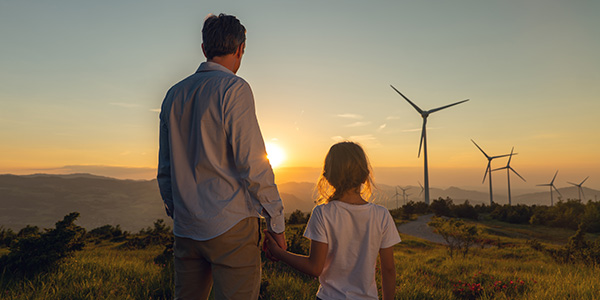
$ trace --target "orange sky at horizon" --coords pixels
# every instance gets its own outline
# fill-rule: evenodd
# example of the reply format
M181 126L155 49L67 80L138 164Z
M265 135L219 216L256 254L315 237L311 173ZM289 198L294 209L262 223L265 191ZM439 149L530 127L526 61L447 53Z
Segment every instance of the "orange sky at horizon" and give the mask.
M386 184L414 185L423 180L423 158L417 157L422 120L418 113L389 86L393 85L422 109L431 109L465 99L471 101L431 114L426 125L431 187L461 186L487 189L481 181L487 161L470 140L474 140L490 155L509 154L513 146L517 154L510 164L528 181L510 180L516 189L537 190L536 184L548 183L557 169L560 186L590 177L585 186L600 189L600 71L600 17L600 2L550 0L483 2L464 1L394 1L383 3L349 0L341 4L328 1L317 4L308 2L220 1L208 4L190 0L179 1L177 6L161 1L148 0L143 6L133 2L113 3L92 2L56 3L0 2L0 105L0 174L63 173L90 173L120 178L151 179L157 164L158 140L158 110L168 88L193 72L204 59L200 50L199 29L206 14L224 12L237 15L248 30L246 52L238 75L250 82L256 101L256 112L266 144L280 147L286 159L274 170L279 181L314 180L330 146L339 140L351 140L364 145L379 181ZM494 160L493 167L502 167L507 159ZM500 187L505 179L499 174L493 178Z

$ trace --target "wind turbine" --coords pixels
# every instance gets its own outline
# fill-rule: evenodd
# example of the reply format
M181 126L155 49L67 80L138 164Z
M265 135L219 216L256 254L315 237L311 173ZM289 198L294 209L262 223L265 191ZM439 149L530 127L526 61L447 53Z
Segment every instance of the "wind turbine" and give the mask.
M550 183L546 184L539 184L536 186L549 186L550 188L551 202L551 206L553 206L553 188L562 198L562 195L557 188L553 184L558 172L558 170L557 170L553 178Z
M495 171L505 169L507 170L508 193L508 197L509 207L511 204L511 198L510 179L510 171L512 171L524 181L526 182L526 180L520 175L510 166L510 162L512 158L513 154L514 146L511 150L511 155L510 153L509 159L506 166L501 168L498 168L491 171Z
M410 190L410 187L405 187L407 188L398 187L404 192L402 193L403 195L404 204L406 204L407 196L406 192L409 188Z
M444 106L428 110L423 110L420 108L406 97L399 91L394 87L390 85L393 89L405 99L421 115L423 119L422 132L420 142L418 157L420 157L421 149L423 147L424 161L424 193L425 191L424 200L428 206L430 201L429 188L428 164L427 155L427 149L426 128L427 118L430 114L449 107L468 101L469 99L464 100Z
M489 180L490 200L490 207L493 203L492 180L492 178L491 161L494 159L509 156L509 154L496 156L488 156L484 151L476 142L471 139L471 140L475 145L484 155L488 160L488 162L485 173L482 182L483 184L489 172L489 177L488 182Z
M396 210L399 206L398 205L398 197L400 194L398 191L398 186L396 186L396 191L395 195L396 201Z
M582 194L584 198L585 197L582 186L585 181L590 177L588 175L582 182L578 184L570 182L568 182L568 183L578 187L579 199L580 200L584 199L582 198Z

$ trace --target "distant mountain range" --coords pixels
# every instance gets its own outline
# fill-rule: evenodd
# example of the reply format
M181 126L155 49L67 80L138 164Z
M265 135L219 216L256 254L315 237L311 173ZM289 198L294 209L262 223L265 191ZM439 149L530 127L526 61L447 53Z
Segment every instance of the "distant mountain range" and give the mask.
M38 174L25 176L7 175L0 175L0 226L17 230L29 225L50 228L66 214L77 210L81 215L77 223L89 230L106 224L119 225L125 230L136 232L151 225L156 219L165 219L168 223L172 222L165 214L156 180L123 180L87 174L53 175ZM289 182L278 185L285 209L288 214L297 209L308 213L314 206L314 183L300 182ZM468 200L473 204L489 203L489 195L486 193L461 189L456 187L445 189L430 188L431 199L451 197L456 204ZM373 202L392 208L404 204L401 189L397 198L395 186L378 185L373 195ZM513 204L540 204L549 205L550 199L549 191L513 196ZM408 200L422 201L421 188L412 186L407 190ZM578 199L576 187L560 188L564 199ZM600 191L585 188L584 193L587 199L594 199ZM501 204L507 204L507 196L495 195L494 201ZM555 204L558 200L558 196L555 192Z

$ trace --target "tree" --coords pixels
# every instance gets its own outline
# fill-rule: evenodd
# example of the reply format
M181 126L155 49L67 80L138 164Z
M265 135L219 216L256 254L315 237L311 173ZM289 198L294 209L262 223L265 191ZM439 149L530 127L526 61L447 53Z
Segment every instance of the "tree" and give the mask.
M453 257L454 251L460 251L465 258L468 253L469 248L477 242L478 238L478 230L476 226L467 224L463 221L458 219L450 219L435 217L427 224L433 227L435 232L441 235L446 242L447 243L450 257Z

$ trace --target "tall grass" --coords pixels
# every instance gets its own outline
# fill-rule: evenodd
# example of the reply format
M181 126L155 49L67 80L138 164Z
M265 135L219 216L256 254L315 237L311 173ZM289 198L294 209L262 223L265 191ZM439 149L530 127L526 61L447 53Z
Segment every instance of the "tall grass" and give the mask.
M600 299L600 267L578 264L560 264L525 244L527 235L537 237L552 236L553 229L537 227L530 233L526 227L504 227L499 223L478 225L485 229L494 229L487 234L501 242L498 246L472 248L467 257L458 256L449 259L446 247L402 234L403 242L395 246L395 257L397 273L396 299ZM152 260L164 250L160 246L143 250L124 250L111 242L98 245L90 245L62 264L54 271L23 280L11 279L10 274L0 274L1 299L172 299L173 287L173 275L172 266L158 266ZM263 265L261 292L263 299L314 299L319 284L317 279L300 273L283 264L265 261ZM541 240L549 247L556 246L557 241L552 238L547 241ZM298 231L294 226L290 226L288 237Z

